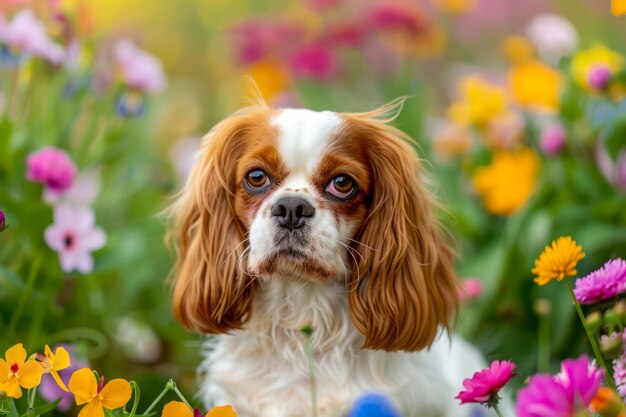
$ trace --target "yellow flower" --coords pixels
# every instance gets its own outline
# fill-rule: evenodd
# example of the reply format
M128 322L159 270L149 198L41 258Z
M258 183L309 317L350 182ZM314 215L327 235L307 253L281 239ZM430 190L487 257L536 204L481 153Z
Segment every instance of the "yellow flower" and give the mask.
M577 263L586 256L582 251L582 246L578 245L570 236L566 237L560 237L551 243L551 246L546 246L544 250L536 260L532 273L538 276L533 280L540 286L545 285L554 279L561 281L567 276L574 276L577 274L576 267Z
M98 382L95 376L91 370L87 368L83 368L73 373L69 382L69 390L74 394L77 405L88 404L79 412L78 417L104 417L104 412L103 408L114 409L124 406L131 399L132 390L129 383L123 379L113 379L104 386L104 376Z
M540 111L554 112L558 109L562 80L561 74L556 70L536 60L531 61L515 66L509 70L508 77L508 84L515 102L523 108Z
M528 148L517 151L499 151L494 154L492 162L487 166L477 169L472 179L476 191L482 195L485 208L491 213L501 215L512 215L523 206L534 192L540 163L538 157L534 151Z
M256 63L248 69L249 75L254 79L265 99L271 102L275 97L291 88L292 84L292 80L290 74L282 65L275 61L271 60L264 60Z
M612 0L611 5L611 11L614 16L619 16L625 14L626 14L626 0Z
M430 0L436 7L445 12L451 14L461 14L470 11L475 8L478 0Z
M162 417L202 417L202 415L198 409L192 410L185 403L177 401L172 401L164 406L162 413ZM218 406L212 408L204 417L237 417L237 415L230 405Z
M26 360L27 353L22 344L19 343L8 349L5 355L5 359L0 359L0 391L6 392L6 395L15 399L22 397L22 392L21 388L30 389L39 385L44 371L43 367L36 360Z
M469 76L461 79L458 87L461 94L461 100L453 105L449 108L449 116L451 120L463 126L474 125L481 128L488 124L494 118L507 112L506 96L504 89L490 83L476 76Z
M47 344L45 346L45 355L38 354L37 359L43 367L45 373L50 373L60 388L67 392L68 389L59 376L58 371L68 368L70 365L70 356L66 349L58 346L54 354Z
M509 36L502 42L502 49L505 56L512 64L517 65L527 63L535 58L535 49L531 42L527 38L517 35Z
M604 67L610 70L613 74L623 69L625 63L624 56L607 48L601 44L597 44L587 50L582 50L575 54L572 60L571 67L572 75L575 81L582 87L593 92L593 88L589 83L589 75L594 68L600 67Z

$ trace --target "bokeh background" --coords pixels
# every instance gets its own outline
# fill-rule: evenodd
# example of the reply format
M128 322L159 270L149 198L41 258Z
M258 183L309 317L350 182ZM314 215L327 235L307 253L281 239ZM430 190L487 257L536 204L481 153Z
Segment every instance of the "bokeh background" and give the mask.
M468 284L458 330L492 359L513 359L522 374L558 369L560 359L583 352L587 346L566 290L558 285L539 287L532 281L532 263L546 244L560 235L572 235L588 254L577 270L582 277L611 257L626 256L626 107L624 82L626 17L612 16L609 0L282 0L272 1L250 0L1 0L0 11L6 22L27 8L33 11L54 43L64 48L66 59L24 53L25 45L4 40L0 63L0 205L10 225L0 236L0 351L20 341L32 352L46 345L69 344L74 354L109 376L137 380L142 390L141 409L151 402L171 377L191 399L196 391L195 373L202 337L188 333L172 319L167 282L174 255L164 245L165 225L162 213L186 178L200 137L225 116L245 104L245 76L252 76L271 105L342 111L368 110L400 96L408 96L403 110L394 123L419 141L419 151L432 175L431 187L445 206L440 216L456 242L459 274ZM51 144L68 152L80 172L89 175L80 193L96 213L96 223L107 235L106 245L94 253L95 266L89 274L62 270L57 253L47 245L43 232L53 221L53 205L42 196L42 185L25 180L27 155ZM145 84L135 81L114 51L121 40L129 40L159 61L139 65L137 78L153 80ZM71 64L66 57L78 47Z

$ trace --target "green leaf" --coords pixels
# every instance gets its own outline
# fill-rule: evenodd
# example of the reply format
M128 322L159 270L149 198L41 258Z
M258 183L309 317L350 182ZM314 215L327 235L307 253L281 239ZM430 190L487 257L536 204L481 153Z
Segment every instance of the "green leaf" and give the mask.
M619 247L626 244L626 227L619 227L614 224L592 223L581 227L575 231L574 236L578 243L582 245L585 252L592 253L599 251L606 248Z
M5 398L0 399L0 410L4 413L0 415L3 415L7 417L18 417L18 413L13 399L9 397L5 397Z
M48 403L40 405L34 408L31 414L34 415L39 415L47 413L54 410L57 407L61 400L61 398L60 398L55 401L51 403ZM30 413L26 412L28 413L24 413L21 417L25 417Z

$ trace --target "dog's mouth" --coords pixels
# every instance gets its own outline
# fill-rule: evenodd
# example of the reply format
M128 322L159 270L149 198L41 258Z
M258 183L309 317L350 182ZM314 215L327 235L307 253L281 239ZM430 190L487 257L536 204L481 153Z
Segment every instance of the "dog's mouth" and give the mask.
M286 278L301 279L311 279L317 281L325 281L333 277L333 273L318 259L313 257L304 249L297 247L289 247L281 245L277 248L253 269L250 272L255 275L262 276L278 276Z

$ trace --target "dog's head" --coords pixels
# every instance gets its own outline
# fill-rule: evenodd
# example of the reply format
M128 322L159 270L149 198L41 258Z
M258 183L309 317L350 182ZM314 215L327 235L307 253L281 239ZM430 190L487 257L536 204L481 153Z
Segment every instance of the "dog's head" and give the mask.
M241 110L218 124L204 139L199 159L171 214L178 239L178 259L175 270L174 309L176 317L190 329L207 333L220 333L241 327L251 313L252 299L259 281L276 279L309 280L322 284L337 280L344 283L348 292L350 311L354 324L366 339L365 348L392 350L418 350L430 345L441 326L447 326L458 304L452 254L441 235L433 209L432 199L421 179L420 161L403 133L389 125L385 115L399 111L401 100L371 112L351 114L290 109L275 110L261 104Z

